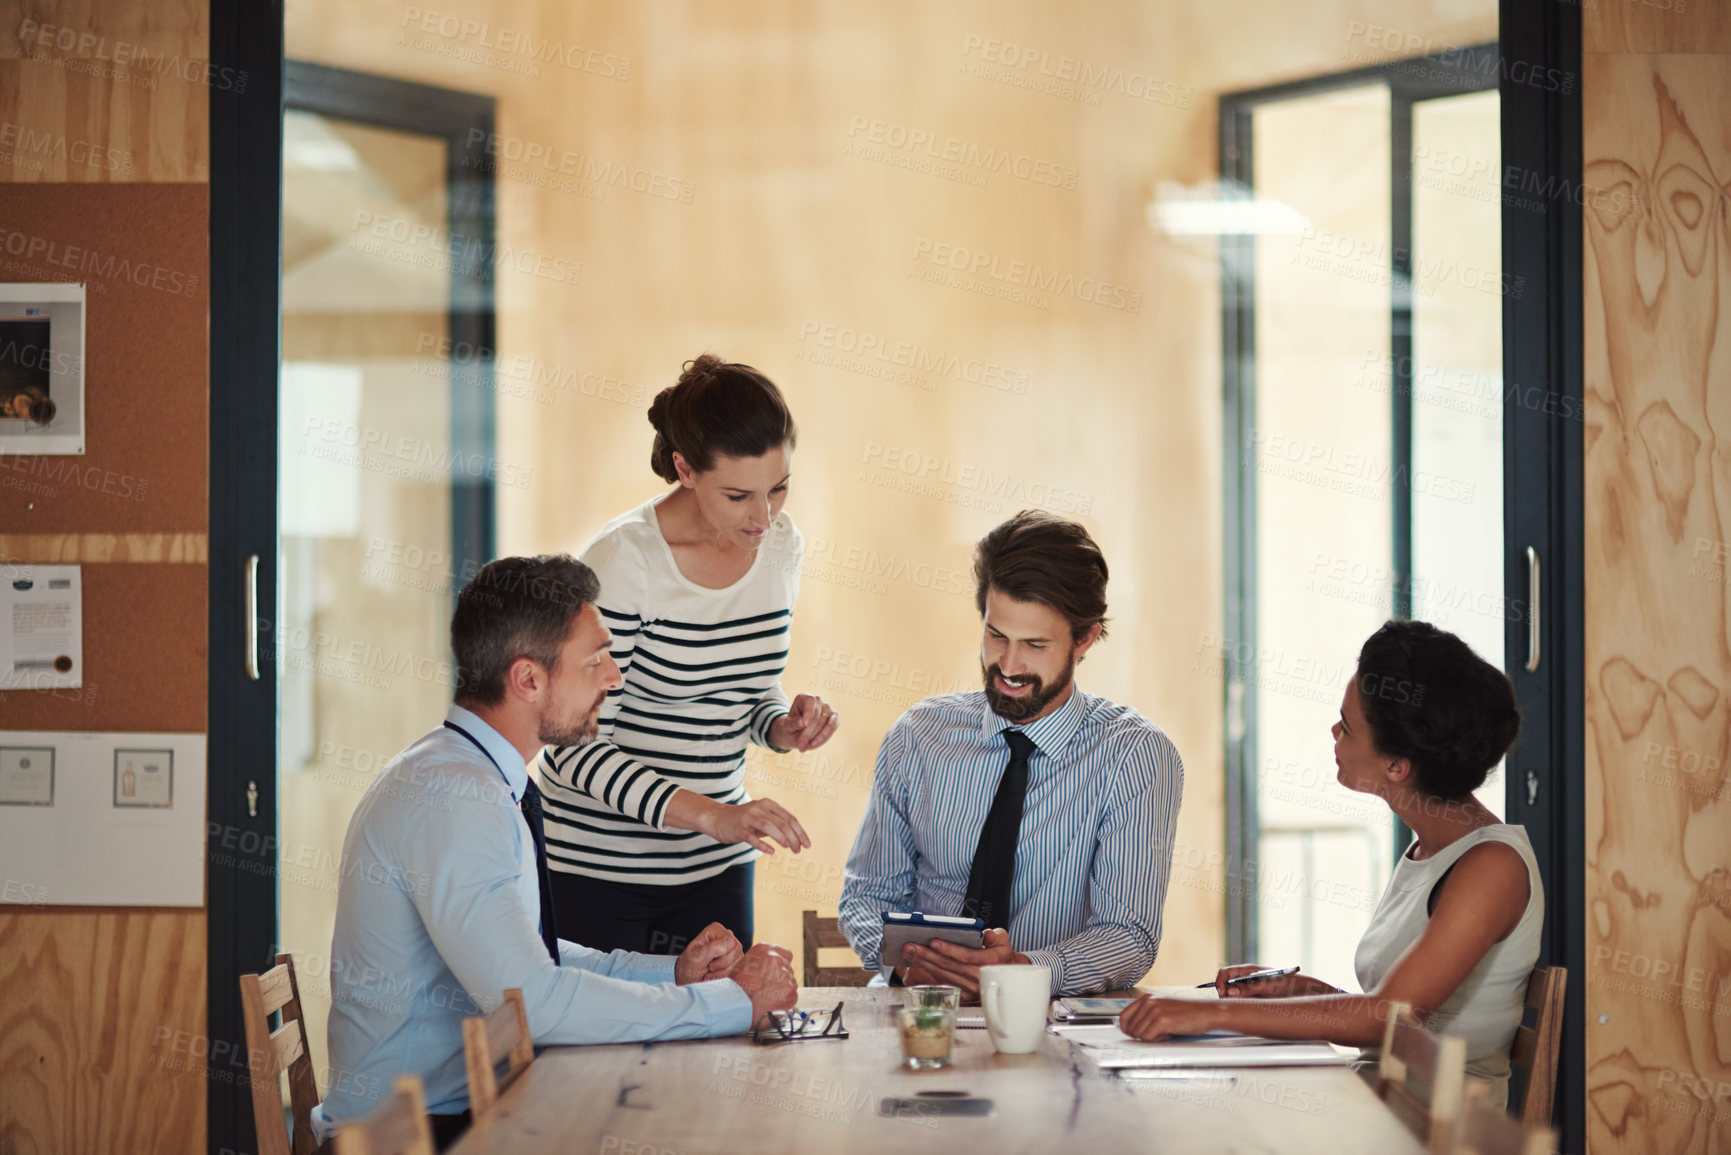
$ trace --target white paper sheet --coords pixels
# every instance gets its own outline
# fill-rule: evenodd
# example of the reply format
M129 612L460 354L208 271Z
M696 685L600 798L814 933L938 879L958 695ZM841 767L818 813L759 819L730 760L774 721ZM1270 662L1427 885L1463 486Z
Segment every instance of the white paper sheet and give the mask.
M1164 1044L1150 1044L1129 1036L1113 1023L1099 1024L1059 1025L1052 1027L1053 1033L1084 1046L1095 1048L1140 1047ZM1281 1041L1223 1031L1214 1031L1202 1036L1190 1036L1167 1041L1175 1045L1202 1047L1270 1045Z
M1179 1067L1190 1068L1221 1067L1330 1066L1345 1065L1351 1062L1356 1053L1325 1043L1285 1043L1261 1046L1199 1047L1183 1043L1144 1043L1131 1047L1092 1050L1089 1055L1101 1069Z
M0 565L0 690L73 688L82 686L82 607L80 566L28 566Z
M1156 998L1179 999L1190 1001L1218 1001L1219 997L1212 983L1202 987L1186 986L1166 986L1145 988L1146 994Z

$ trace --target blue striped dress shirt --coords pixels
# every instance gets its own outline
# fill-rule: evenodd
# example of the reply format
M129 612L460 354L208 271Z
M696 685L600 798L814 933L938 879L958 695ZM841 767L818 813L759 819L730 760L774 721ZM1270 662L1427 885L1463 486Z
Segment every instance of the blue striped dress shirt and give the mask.
M1128 986L1144 978L1157 956L1183 773L1180 756L1164 732L1137 712L1076 688L1063 707L1021 729L1035 742L1019 834L1009 931L1012 946L1035 964L1051 966L1053 995L1072 995ZM1010 755L1003 731L1014 725L993 713L982 690L928 699L913 706L891 727L880 748L868 810L847 864L840 908L841 927L867 969L879 969L883 912L891 910L953 915L961 910L979 836Z

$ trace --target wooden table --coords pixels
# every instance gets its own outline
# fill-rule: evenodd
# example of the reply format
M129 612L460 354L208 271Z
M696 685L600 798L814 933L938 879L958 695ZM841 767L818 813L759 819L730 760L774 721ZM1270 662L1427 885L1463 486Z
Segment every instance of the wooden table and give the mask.
M1124 1151L1422 1153L1422 1147L1349 1068L1240 1069L1233 1080L1130 1082L1095 1070L1084 1049L1047 1033L1035 1054L997 1056L984 1029L958 1029L952 1067L928 1073L903 1070L893 1014L903 992L879 988L805 988L801 1007L831 1007L840 999L851 1038L757 1046L747 1036L666 1043L548 1048L503 1096L498 1107L451 1150L458 1155L562 1153L593 1155L708 1155L720 1152L778 1155L962 1153L1112 1153ZM992 1098L997 1113L989 1118L882 1117L878 1100L942 1088Z

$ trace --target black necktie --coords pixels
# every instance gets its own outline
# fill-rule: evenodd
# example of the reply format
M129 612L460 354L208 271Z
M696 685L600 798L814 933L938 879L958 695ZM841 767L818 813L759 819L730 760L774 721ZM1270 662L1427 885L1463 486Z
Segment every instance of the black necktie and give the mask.
M1029 758L1037 748L1035 743L1021 730L1007 729L1002 731L1012 752L981 831L970 873L968 887L961 915L983 919L987 927L1007 927L1011 912L1011 900L1015 869L1015 853L1027 786Z
M556 966L560 961L545 841L541 792L532 776L527 779L525 792L520 807L531 833L534 846L539 889L541 935Z

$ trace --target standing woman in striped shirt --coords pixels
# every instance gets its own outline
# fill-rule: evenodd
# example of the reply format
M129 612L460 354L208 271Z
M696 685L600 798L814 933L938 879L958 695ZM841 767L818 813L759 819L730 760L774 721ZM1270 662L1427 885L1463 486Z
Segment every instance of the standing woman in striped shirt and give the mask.
M779 845L795 853L811 845L797 817L770 799L749 799L742 780L747 740L779 751L815 749L833 736L839 719L821 698L800 694L790 705L780 688L804 544L784 508L797 429L778 388L756 369L706 354L687 365L678 382L656 396L648 415L655 432L650 466L675 488L610 521L581 556L601 579L600 607L624 681L603 706L598 738L583 745L545 748L535 763L544 787L545 831L560 933L597 949L674 954L711 922L720 922L749 946L753 936L753 860Z

